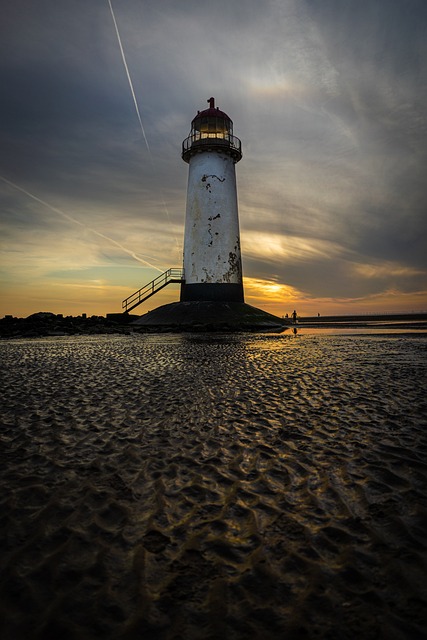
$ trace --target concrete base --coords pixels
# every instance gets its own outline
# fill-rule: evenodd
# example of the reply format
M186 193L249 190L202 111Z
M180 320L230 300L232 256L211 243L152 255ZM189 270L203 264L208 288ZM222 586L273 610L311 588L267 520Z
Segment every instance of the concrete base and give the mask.
M246 331L253 332L260 331L281 332L290 326L289 320L282 319L245 303L233 302L199 301L179 302L164 305L147 313L131 324L132 328L143 332L186 332L190 331L209 332L242 332Z

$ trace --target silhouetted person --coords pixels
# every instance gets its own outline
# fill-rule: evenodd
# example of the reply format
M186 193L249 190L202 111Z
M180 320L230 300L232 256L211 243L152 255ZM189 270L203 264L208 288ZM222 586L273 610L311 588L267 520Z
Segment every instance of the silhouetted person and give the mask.
M295 309L292 314L293 323L296 324L297 322L297 313Z

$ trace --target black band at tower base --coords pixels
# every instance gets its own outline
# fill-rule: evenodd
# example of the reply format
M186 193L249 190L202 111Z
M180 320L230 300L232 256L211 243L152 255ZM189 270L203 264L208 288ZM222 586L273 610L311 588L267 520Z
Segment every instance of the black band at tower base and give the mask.
M190 284L182 283L180 300L181 302L192 301L207 301L230 302L244 302L243 284L215 283L202 283Z

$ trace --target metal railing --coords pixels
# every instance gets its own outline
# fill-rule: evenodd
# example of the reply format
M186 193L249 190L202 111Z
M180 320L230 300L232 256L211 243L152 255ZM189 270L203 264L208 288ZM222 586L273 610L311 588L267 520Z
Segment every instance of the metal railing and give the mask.
M132 310L167 285L171 283L179 283L184 281L184 270L177 268L171 268L166 271L122 301L122 308L126 314L127 313Z
M207 133L196 132L187 137L182 144L182 156L184 160L193 151L197 150L201 147L208 146L223 147L230 151L237 157L241 158L241 140L234 135L221 133L217 132Z

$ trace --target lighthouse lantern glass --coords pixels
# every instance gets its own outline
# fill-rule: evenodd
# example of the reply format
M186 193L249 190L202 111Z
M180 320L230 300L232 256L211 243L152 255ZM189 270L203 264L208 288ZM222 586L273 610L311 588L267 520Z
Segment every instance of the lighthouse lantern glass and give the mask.
M213 134L222 137L226 135L231 133L230 121L225 119L221 117L210 116L206 116L198 119L194 122L194 129L199 132L203 134Z
M192 133L191 135L195 137L195 139L206 138L223 138L227 139L232 133L232 121L221 116L211 115L203 115L203 116L195 118L193 122Z

